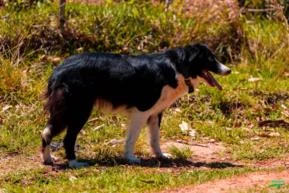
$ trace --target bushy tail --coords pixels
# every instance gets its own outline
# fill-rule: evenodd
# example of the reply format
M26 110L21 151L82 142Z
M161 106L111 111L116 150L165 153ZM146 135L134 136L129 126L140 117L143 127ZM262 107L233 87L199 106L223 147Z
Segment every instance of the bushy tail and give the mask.
M59 115L59 113L64 113L66 109L66 98L68 91L68 87L64 84L62 83L58 84L55 80L54 82L50 81L49 82L45 95L44 95L47 100L46 105L45 103L44 110L48 112L49 112L52 117Z

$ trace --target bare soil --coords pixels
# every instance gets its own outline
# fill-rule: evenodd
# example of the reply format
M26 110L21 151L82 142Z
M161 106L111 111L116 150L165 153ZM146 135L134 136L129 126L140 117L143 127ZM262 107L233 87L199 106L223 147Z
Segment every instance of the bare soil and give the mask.
M210 142L201 144L190 143L192 144L169 141L162 144L162 147L165 151L174 146L178 148L189 148L193 154L191 160L172 160L168 162L164 162L159 165L152 164L152 159L144 160L143 167L160 167L160 171L165 170L168 168L178 171L184 168L188 169L188 167L197 167L200 169L223 168L230 167L240 167L244 166L255 167L264 169L268 168L289 167L289 157L288 155L282 158L256 162L244 163L234 162L226 152L226 148L221 143L215 142ZM281 172L257 172L225 179L217 180L202 184L167 190L162 191L164 192L175 193L183 192L200 193L212 192L217 193L236 192L244 191L253 187L265 187L269 185L272 180L281 179L285 181L285 184L289 184L289 169ZM44 166L41 163L39 157L36 152L34 156L30 157L15 153L14 155L13 153L0 158L0 178L16 171L20 172L35 169L46 168L48 173L54 173L57 168ZM122 164L120 161L118 164Z
M192 153L192 160L195 161L203 161L207 162L220 161L230 160L229 156L227 155L226 154L226 148L222 145L224 144L216 142L202 143L187 143L171 141L167 141L161 145L164 152L169 152L170 147L176 147L179 149L185 149L189 148Z
M277 172L258 172L244 175L231 178L227 179L217 180L202 184L194 186L189 186L181 188L163 191L163 192L170 193L226 193L241 192L253 187L264 187L269 186L272 180L281 179L285 181L285 185L289 183L289 170L285 170L287 171Z

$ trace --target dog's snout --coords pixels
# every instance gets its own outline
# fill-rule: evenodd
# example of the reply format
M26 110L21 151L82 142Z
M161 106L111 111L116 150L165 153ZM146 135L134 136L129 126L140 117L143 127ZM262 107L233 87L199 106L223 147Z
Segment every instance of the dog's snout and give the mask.
M224 74L225 75L229 75L231 73L231 69L227 68L229 69L225 71Z
M231 73L231 69L226 66L223 64L219 63L219 74L223 75L227 75Z

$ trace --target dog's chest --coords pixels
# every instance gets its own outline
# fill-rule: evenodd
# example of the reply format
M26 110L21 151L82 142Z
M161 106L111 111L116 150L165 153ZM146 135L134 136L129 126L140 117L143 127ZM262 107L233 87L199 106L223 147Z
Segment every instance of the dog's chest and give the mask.
M178 82L178 86L175 88L173 88L167 85L163 87L160 98L159 99L149 111L153 114L158 113L162 111L172 105L176 100L185 95L188 91L188 86L186 85L184 77L181 75L177 75Z

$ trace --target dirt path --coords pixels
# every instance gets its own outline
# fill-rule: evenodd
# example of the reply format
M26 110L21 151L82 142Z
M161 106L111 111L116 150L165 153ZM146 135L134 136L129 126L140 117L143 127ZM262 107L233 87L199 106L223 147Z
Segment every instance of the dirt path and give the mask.
M40 159L37 156L29 157L19 154L15 153L16 154L10 154L3 156L5 157L0 157L0 177L4 176L12 172L18 171L18 172L30 170L38 168L45 167L40 163Z
M188 144L169 141L162 144L164 150L168 149L172 146L180 148L189 148L193 153L191 165L192 169L195 167L207 169L213 168L226 168L224 167L220 167L221 163L228 163L223 161L227 161L232 165L226 165L226 167L235 167L238 165L242 165L248 167L254 167L268 169L283 167L288 168L288 170L280 172L257 172L225 179L211 181L200 185L188 186L176 189L164 190L163 193L180 193L184 192L199 193L224 193L237 191L241 192L253 187L265 187L270 184L271 180L280 179L285 180L285 184L289 184L289 155L285 156L282 158L256 162L244 163L238 163L231 160L229 155L226 155L226 148L220 143ZM0 178L5 176L12 172L18 172L41 168L46 168L49 173L54 172L54 168L43 166L40 162L39 156L36 153L33 157L29 157L19 154L10 154L0 158ZM181 165L179 168L171 167L177 170L183 168ZM216 167L211 163L219 163Z
M269 185L271 181L277 179L281 179L285 180L285 184L289 184L289 169L281 172L257 172L248 174L225 179L212 181L207 183L191 186L163 191L163 193L216 193L239 192L248 190L249 188L258 187L265 187ZM176 142L166 142L163 146L164 149L168 149L171 145L180 148L189 148L193 153L193 160L203 161L210 162L214 161L219 162L226 160L233 164L238 165L242 165L247 167L267 169L271 169L281 167L289 168L289 154L281 158L277 158L263 161L259 161L247 163L238 163L231 160L229 155L226 155L226 148L220 143L207 143L202 145L198 144L191 144L189 145Z
M287 171L277 172L260 172L252 173L240 176L227 179L217 180L202 184L194 186L187 186L187 187L163 191L163 192L170 193L224 193L239 192L247 190L250 188L255 187L265 187L269 185L271 181L272 180L281 179L285 181L285 185L289 183L289 170L285 170Z

